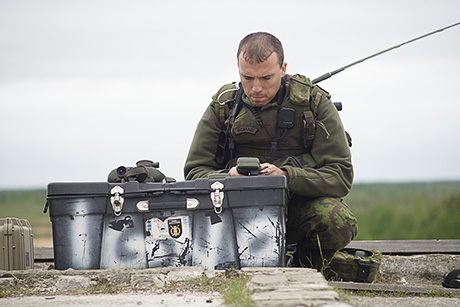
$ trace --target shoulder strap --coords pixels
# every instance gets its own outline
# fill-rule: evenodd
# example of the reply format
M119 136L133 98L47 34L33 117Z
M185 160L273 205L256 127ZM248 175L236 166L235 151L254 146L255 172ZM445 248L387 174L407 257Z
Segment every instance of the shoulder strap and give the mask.
M230 111L229 122L228 127L225 127L225 123L226 117L222 118L219 118L221 126L221 131L219 135L215 158L216 161L219 165L224 166L231 160L236 156L235 151L235 147L233 137L231 131L233 125L236 117L242 106L242 101L243 89L240 83L240 85L234 100L226 103L230 104ZM219 107L223 109L225 107L229 108L227 105L219 104ZM217 114L220 114L219 110Z
M233 87L229 88L230 84L223 87L221 93L215 98L217 103L216 107L216 111L222 131L226 129L225 122L229 117L230 109L234 106L236 98L239 92L242 88L241 83ZM220 100L225 97L228 99L222 102Z

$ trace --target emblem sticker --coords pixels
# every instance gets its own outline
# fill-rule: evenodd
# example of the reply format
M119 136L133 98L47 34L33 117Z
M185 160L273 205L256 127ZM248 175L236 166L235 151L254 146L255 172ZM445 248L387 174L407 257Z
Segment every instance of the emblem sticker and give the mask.
M157 218L153 218L146 221L146 233L147 237L149 237L154 240L165 240L169 238L165 225L163 221Z
M186 237L186 238L190 237L190 225L188 216L173 216L163 221L158 218L152 218L147 220L145 224L146 228L146 239L155 241L159 240L161 241L171 239L177 239Z
M169 234L171 237L176 239L180 237L182 234L183 233L181 219L179 218L175 219L168 219L167 223L168 223Z

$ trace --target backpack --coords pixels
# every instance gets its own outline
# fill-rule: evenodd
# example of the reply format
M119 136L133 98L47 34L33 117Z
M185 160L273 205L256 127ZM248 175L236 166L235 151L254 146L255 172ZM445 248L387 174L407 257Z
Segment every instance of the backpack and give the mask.
M365 282L369 283L373 282L379 272L379 268L382 260L382 255L381 251L351 248L345 248L336 252L330 263L325 269L323 273L326 278L330 280L343 281Z

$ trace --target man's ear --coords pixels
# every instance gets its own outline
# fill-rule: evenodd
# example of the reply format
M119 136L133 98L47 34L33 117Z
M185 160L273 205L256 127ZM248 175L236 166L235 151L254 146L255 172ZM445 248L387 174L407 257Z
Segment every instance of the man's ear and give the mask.
M284 62L281 67L281 77L285 77L284 76L286 72L287 64L288 63Z

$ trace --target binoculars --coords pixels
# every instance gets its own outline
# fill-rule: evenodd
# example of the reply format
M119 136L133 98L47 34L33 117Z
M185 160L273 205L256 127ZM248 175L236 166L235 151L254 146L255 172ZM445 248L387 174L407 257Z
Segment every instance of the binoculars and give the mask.
M133 181L136 181L141 183L146 182L161 182L165 179L165 175L160 171L158 170L159 166L159 162L155 162L148 160L141 160L137 162L135 167L120 166L110 172L108 176L108 182L115 183L121 183Z

